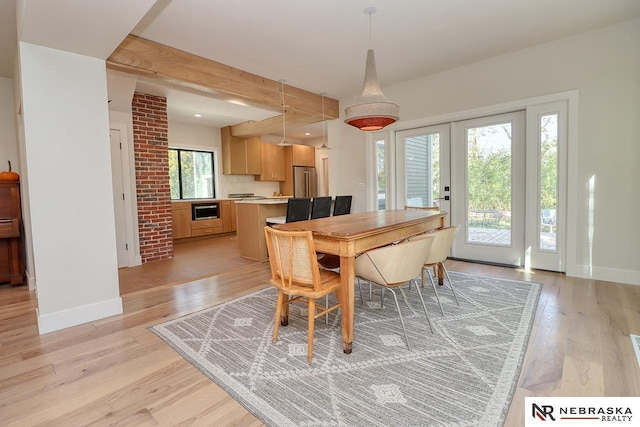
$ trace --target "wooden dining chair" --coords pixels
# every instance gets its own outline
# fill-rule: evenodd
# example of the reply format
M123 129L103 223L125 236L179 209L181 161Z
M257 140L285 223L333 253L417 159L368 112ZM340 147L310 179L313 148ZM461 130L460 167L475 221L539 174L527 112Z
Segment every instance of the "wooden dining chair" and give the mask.
M278 289L278 296L274 323L273 342L277 342L279 326L288 326L289 303L296 302L305 303L308 307L308 362L311 363L312 359L315 319L324 315L340 307L340 294L341 280L340 275L332 271L319 269L312 235L312 231L281 231L268 226L264 228L272 275L270 283ZM334 291L339 303L329 307L316 306L317 299L328 295Z
M458 225L435 230L437 231L429 233L425 235L432 235L434 239L431 250L425 253L426 258L422 270L422 285L424 288L425 278L425 271L427 271L437 300L441 310L443 317L445 317L445 313L442 306L434 279L436 267L442 269L454 296L457 306L459 303L456 292L448 272L444 263L448 256L457 233L458 233L460 226Z
M365 252L356 258L354 266L356 277L390 290L393 296L407 344L407 348L411 350L407 333L395 290L399 289L408 306L407 298L401 286L408 284L415 278L420 275L424 262L424 254L429 252L434 239L432 235L423 234L413 239L398 244L385 246ZM432 333L433 329L421 291L417 287L417 292L419 296Z

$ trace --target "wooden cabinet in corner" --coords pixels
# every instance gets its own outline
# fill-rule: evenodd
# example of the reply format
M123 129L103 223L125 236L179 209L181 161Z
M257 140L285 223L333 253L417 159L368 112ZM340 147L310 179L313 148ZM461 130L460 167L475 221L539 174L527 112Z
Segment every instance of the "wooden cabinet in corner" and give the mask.
M191 224L192 220L191 203L187 202L172 202L172 229L173 239L177 239L191 237Z
M231 136L231 127L223 127L221 131L222 161L224 174L250 175L261 175L261 141L259 137L242 138Z

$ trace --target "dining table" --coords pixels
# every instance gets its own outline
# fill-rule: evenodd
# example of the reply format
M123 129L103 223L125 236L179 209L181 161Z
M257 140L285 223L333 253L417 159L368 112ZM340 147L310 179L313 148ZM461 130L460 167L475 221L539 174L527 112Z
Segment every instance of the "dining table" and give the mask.
M340 271L341 280L340 295L343 350L346 354L351 354L354 335L354 294L355 278L354 263L356 256L369 250L396 242L421 233L445 227L447 212L412 210L379 210L287 223L273 226L277 229L291 231L311 231L316 252L340 256Z

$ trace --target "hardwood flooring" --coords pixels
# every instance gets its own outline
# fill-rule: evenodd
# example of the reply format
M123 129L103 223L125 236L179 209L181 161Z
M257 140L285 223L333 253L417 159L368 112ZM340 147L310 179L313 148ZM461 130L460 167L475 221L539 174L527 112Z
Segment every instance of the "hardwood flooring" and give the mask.
M40 336L37 331L35 296L24 287L0 286L0 421L3 426L157 425L258 426L263 425L227 394L183 359L146 328L152 325L243 295L268 286L269 265L239 259L236 242L230 236L176 245L174 259L121 270L120 283L124 314ZM520 379L505 426L524 425L524 396L640 396L640 370L628 334L640 334L640 287L600 281L568 278L562 274L540 271L525 271L449 260L449 269L507 278L540 282L544 284Z

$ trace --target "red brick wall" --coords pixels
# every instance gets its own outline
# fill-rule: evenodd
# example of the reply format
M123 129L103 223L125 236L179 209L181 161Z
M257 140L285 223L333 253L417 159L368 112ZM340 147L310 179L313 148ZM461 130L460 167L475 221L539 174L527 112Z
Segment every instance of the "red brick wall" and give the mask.
M166 98L139 93L135 93L132 102L133 128L139 234L141 259L143 263L173 258L172 217L170 197L168 154L168 127L166 107Z

